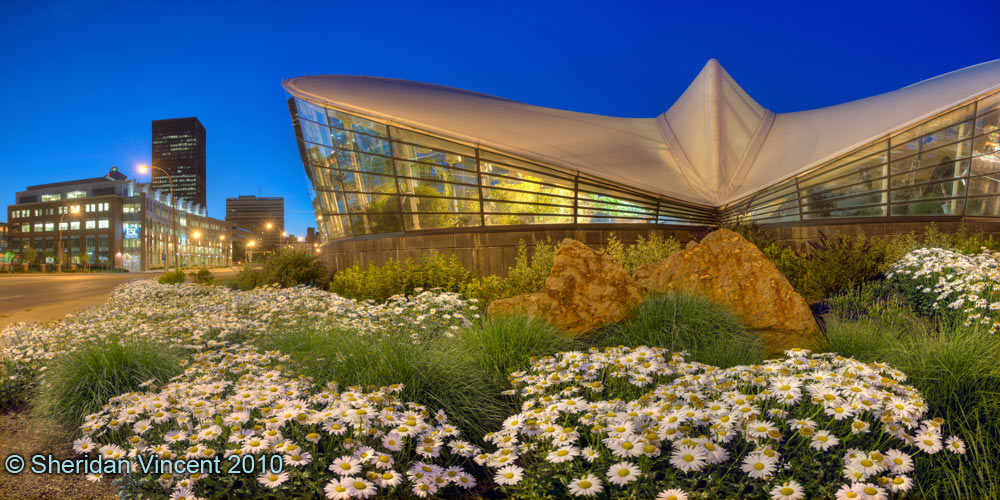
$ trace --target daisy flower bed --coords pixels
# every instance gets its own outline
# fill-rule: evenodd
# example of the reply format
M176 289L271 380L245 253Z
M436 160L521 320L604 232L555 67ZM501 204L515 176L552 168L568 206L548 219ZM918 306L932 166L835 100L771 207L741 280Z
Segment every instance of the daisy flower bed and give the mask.
M883 364L865 364L833 354L813 354L800 350L789 351L786 358L755 366L740 366L724 369L684 360L684 355L653 348L639 347L561 353L535 362L530 370L511 374L516 394L522 400L522 412L508 418L502 429L485 437L494 447L475 456L475 461L494 470L494 481L509 495L526 498L554 497L645 498L764 498L794 500L805 498L880 499L904 496L914 485L914 461L939 452L965 453L963 441L943 435L944 420L926 418L927 409L918 391L903 383L907 376Z
M782 359L724 369L688 360L686 355L654 347L621 347L560 352L528 361L508 376L513 387L503 393L511 409L502 425L485 435L472 435L455 424L473 418L412 401L401 384L361 387L313 381L287 353L261 348L259 339L298 328L349 330L377 345L391 338L422 349L455 339L478 318L478 306L454 294L425 292L381 303L358 302L312 288L266 288L245 292L200 285L161 285L143 280L119 287L106 305L52 324L12 326L0 333L4 371L0 391L27 391L44 384L52 363L94 341L148 338L183 350L178 376L148 380L103 402L103 408L84 417L72 446L83 456L128 462L128 474L90 475L93 480L112 480L124 498L216 499L221 498L648 498L668 499L761 498L792 500L807 498L870 499L903 498L919 487L918 467L934 454L948 466L965 452L963 441L947 435L945 421L934 418L919 391L906 384L907 375L884 364L861 362L841 356L792 350ZM168 471L147 467L152 460L219 460L219 471Z
M996 333L1000 325L1000 253L990 252L968 255L952 250L937 248L921 248L907 254L895 264L887 277L902 287L907 294L908 301L916 308L925 313L934 314L953 312L959 316L965 326L976 324L984 326L992 333Z

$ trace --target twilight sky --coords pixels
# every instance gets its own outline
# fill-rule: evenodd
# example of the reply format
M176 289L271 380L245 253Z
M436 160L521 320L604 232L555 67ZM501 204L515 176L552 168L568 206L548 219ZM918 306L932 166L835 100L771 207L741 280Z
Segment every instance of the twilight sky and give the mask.
M890 91L936 75L1000 57L1000 10L994 2L772 2L574 1L570 2L290 1L57 2L0 0L0 208L14 202L14 193L30 185L104 175L113 163L132 178L137 164L150 162L152 119L197 116L207 129L208 215L224 219L225 198L245 194L285 197L287 231L300 235L315 222L281 83L282 79L309 74L342 74L392 77L453 86L542 106L615 116L652 117L662 113L679 96L709 58L715 57L757 102L777 113L827 106Z

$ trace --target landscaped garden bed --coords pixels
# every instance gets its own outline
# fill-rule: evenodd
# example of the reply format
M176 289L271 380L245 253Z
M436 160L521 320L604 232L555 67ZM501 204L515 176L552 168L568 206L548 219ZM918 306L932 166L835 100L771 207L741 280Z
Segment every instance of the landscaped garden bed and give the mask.
M3 409L46 422L76 453L129 461L131 474L91 475L130 498L421 498L775 498L1000 498L1000 343L993 331L999 307L993 307L997 256L917 249L896 259L886 275L826 297L825 353L794 349L768 360L758 337L724 309L703 298L680 294L650 295L626 320L571 338L546 323L517 316L488 317L464 284L454 284L454 291L426 290L405 283L427 284L426 276L379 288L357 274L336 286L382 295L400 285L409 293L366 302L303 286L236 291L221 286L133 282L117 289L107 304L54 323L13 325L2 332L3 362L0 397ZM141 468L152 459L220 459L220 472L170 474ZM540 284L526 256L517 293ZM493 284L511 296L512 283ZM633 253L632 270L645 263Z

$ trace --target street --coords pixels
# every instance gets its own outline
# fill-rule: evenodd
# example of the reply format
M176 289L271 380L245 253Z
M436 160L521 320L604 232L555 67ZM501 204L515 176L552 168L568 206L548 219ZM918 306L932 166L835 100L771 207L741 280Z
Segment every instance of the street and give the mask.
M10 274L0 275L0 328L8 324L24 321L44 321L55 320L75 311L103 303L114 288L123 283L139 279L157 279L163 272L141 273L69 273L60 275L52 274ZM214 269L213 273L217 278L236 274L232 269Z

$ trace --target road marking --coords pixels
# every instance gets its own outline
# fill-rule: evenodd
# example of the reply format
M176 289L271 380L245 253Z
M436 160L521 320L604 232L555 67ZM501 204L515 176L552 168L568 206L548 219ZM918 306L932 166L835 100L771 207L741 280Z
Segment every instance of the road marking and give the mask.
M15 298L19 298L25 296L23 295L15 295L17 296L0 297L0 300L10 299Z

